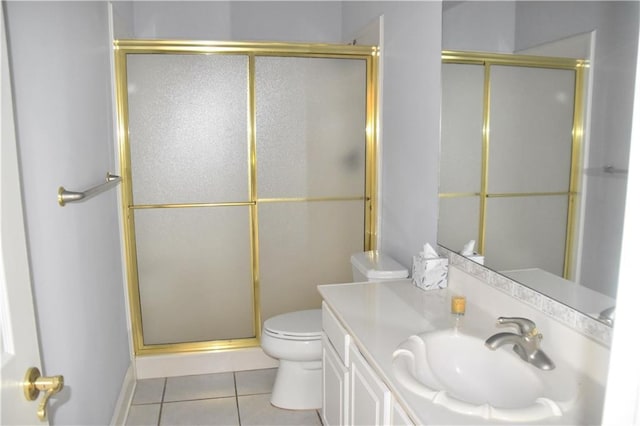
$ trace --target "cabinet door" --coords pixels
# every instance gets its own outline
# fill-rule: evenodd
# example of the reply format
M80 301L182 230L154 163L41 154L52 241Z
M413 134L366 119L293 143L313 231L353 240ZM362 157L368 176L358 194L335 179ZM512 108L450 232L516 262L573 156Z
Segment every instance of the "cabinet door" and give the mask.
M405 411L398 403L394 398L392 402L391 419L390 425L395 426L400 426L415 425L411 420L408 415Z
M323 388L322 421L325 426L341 426L346 424L347 414L347 408L346 397L348 389L348 385L349 375L348 370L343 364L340 358L326 336L323 336L323 356L322 360L323 366Z
M391 395L389 390L370 367L357 349L351 346L350 351L349 400L348 416L350 425L361 425L365 426L382 425L387 425L390 423L391 399Z
M323 300L322 307L322 327L325 334L331 345L335 350L345 367L349 367L349 358L348 356L351 337L325 302Z

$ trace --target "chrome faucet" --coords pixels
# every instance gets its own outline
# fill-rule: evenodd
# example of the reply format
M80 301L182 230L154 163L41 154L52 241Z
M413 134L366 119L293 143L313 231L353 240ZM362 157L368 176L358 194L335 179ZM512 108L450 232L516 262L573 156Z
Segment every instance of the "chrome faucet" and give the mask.
M538 331L534 322L526 318L514 317L498 317L498 325L515 325L518 329L520 333L502 332L498 333L490 337L486 340L485 344L489 349L494 350L506 344L513 344L513 350L525 361L543 370L550 370L555 368L555 363L539 348L542 335Z
M612 326L614 325L615 317L615 306L608 308L600 312L598 319L604 322L608 325Z

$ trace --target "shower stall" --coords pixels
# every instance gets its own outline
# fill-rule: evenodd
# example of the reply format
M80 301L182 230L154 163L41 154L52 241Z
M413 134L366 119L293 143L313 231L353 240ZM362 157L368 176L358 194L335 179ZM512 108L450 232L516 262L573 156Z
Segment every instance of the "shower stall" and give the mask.
M375 248L376 220L377 47L365 46L323 45L305 44L119 40L115 42L118 119L128 280L135 353L142 354L224 349L258 346L262 320L283 312L320 307L316 284L350 281L349 256L355 252Z

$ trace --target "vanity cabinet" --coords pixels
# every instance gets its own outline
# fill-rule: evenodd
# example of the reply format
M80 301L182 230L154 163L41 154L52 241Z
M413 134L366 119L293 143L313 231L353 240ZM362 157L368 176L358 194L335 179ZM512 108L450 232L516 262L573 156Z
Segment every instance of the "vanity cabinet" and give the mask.
M371 367L362 355L351 337L326 304L323 303L322 313L323 329L323 355L322 359L323 369L323 399L322 416L323 424L327 426L348 425L409 425L413 424L406 413L398 404L388 388Z

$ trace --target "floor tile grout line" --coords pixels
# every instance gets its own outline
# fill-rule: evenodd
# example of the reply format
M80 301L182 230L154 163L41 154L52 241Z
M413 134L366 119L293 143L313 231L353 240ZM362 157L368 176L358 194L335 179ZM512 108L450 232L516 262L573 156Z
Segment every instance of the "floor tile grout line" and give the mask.
M160 426L160 424L162 416L164 401L166 391L167 383L168 380L165 376L164 380L163 389L161 398L160 409L159 409L157 425Z
M238 397L252 396L269 394L272 392L270 391L261 391L263 392L258 391L258 392L242 394L237 394L237 398Z
M195 398L182 399L171 401L166 401L162 404L174 404L184 402L193 402L202 401L213 400L228 399L237 398L233 395L228 395L226 396L207 397Z
M147 402L131 404L131 407L141 406L152 405L159 405L163 403L160 401L154 401L152 402Z
M234 383L235 395L235 399L237 412L238 424L240 426L242 426L242 420L241 422L239 403L238 397L237 382L236 372L234 370L233 375Z

